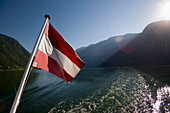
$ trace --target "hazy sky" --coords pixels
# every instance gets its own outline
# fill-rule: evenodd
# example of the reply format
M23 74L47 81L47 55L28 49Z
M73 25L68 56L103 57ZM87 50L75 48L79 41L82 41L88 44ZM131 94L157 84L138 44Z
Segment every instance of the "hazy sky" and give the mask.
M74 49L104 40L110 37L119 35L123 35L127 33L138 33L142 31L149 23L156 21L170 18L166 15L167 7L164 12L162 7L168 4L167 0L0 0L0 33L10 36L18 40L27 50L31 51L34 45L45 19L43 15L48 14L52 17L50 22L54 27Z

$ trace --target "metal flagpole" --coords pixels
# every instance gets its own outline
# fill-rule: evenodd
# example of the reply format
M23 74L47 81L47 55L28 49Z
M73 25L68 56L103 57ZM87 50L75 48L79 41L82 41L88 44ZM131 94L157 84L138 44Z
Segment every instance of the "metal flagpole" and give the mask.
M38 45L40 41L42 35L46 25L48 21L51 17L49 15L45 15L46 20L45 21L43 26L40 32L36 42L33 49L30 57L25 70L23 76L19 87L15 98L11 109L10 112L11 113L15 113L17 109L17 107L19 104L20 100L24 87L26 81L28 76L29 70L30 72L30 68L32 65L32 61L34 57L34 53L35 54L38 47Z

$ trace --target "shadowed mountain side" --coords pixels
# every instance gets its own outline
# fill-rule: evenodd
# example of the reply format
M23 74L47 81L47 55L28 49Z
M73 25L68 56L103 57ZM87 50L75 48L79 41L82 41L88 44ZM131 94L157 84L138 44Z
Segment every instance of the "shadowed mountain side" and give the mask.
M133 40L131 42L132 45L133 43L134 49L131 53L125 54L121 51L120 51L115 54L111 54L113 55L107 60L103 62L100 66L115 66L115 61L118 66L155 66L166 65L170 65L170 46L167 45L170 45L170 22L168 21L159 21L161 22L156 22L151 24L146 27L142 33Z
M150 66L169 65L170 63L170 21L158 21L160 22L155 22L150 24L144 29L142 33L138 34L128 34L121 36L112 37L107 40L91 45L90 46L78 49L77 51L79 55L83 60L86 64L86 67L106 67L127 66L137 66L135 67L142 66Z
M21 46L19 42L12 38L4 35L2 34L0 34L0 70L13 70L24 69L28 60L28 59L30 55L30 54L26 49Z
M89 45L88 47L83 47L79 49L76 50L76 51L80 57L84 61L86 65L84 66L89 67L95 67L104 66L104 64L103 63L107 61L109 59L113 57L117 57L117 54L120 52L124 52L124 54L127 54L134 50L133 45L131 45L131 41L139 35L140 34L125 34L127 35L112 37L106 40L100 42L96 44ZM114 65L118 64L117 63L117 61L115 59ZM119 58L119 60L118 63L120 60Z

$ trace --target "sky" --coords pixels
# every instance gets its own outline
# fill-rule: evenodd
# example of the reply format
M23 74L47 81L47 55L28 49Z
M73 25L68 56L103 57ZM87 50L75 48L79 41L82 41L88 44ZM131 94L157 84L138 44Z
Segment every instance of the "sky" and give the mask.
M170 11L170 4L168 0L0 0L0 33L14 38L24 47L30 52L31 52L38 36L42 26L45 20L44 15L48 13L51 17L50 22L53 26L64 38L71 46L75 49L86 46L90 44L96 43L114 36L123 35L127 33L138 33L142 32L145 27L152 22L162 20L166 20L170 19L168 15Z

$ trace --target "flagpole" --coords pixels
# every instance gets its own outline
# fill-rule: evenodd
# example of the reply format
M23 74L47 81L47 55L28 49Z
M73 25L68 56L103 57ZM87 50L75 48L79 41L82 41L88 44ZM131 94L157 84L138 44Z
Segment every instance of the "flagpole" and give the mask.
M17 109L17 107L19 104L22 93L25 85L26 79L27 81L28 74L30 70L30 68L32 65L32 61L33 59L39 44L41 38L46 25L48 21L51 17L49 15L45 15L46 20L45 21L41 30L35 44L31 54L25 70L21 81L20 84L20 86L19 87L13 103L12 107L10 111L10 113L15 113Z

